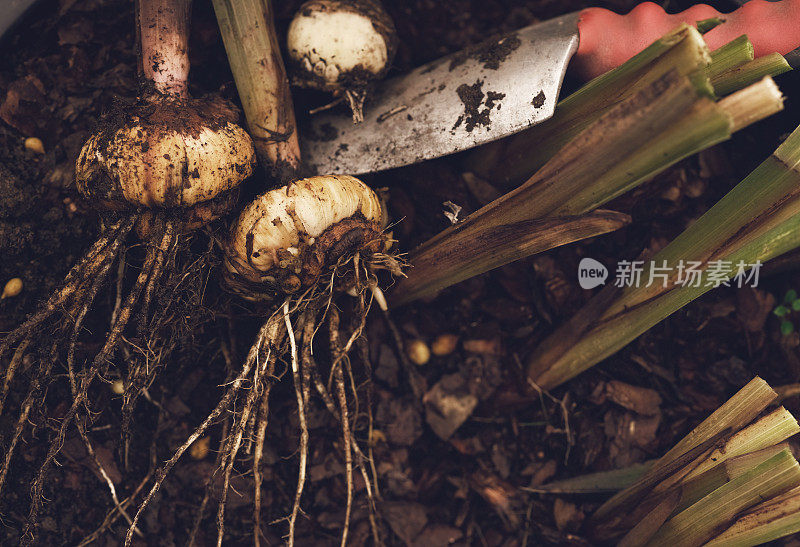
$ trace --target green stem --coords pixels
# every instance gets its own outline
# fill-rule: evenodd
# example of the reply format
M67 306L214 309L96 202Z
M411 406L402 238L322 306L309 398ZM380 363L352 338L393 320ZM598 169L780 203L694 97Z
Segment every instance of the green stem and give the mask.
M726 436L744 428L749 424L778 396L763 379L756 377L734 395L687 435L653 465L634 485L612 497L598 509L592 517L593 526L609 521L615 515L624 515L635 507L653 487L677 472L691 465L700 455L710 453L707 447L712 447Z
M749 547L764 544L786 536L800 532L800 488L796 488L775 498L766 501L753 508L740 518L728 529L707 543L706 547Z
M711 539L719 528L733 521L737 514L757 504L763 500L780 494L800 485L800 467L789 449L785 450L746 473L726 483L665 523L651 539L648 545L698 546Z
M611 296L593 323L579 332L574 325L585 325L587 319L581 313L544 341L529 361L529 374L540 386L549 389L561 384L619 350L655 324L717 285L717 276L721 281L737 275L739 266L746 270L800 246L800 127L769 158L671 243L643 266L643 271L666 266L671 273L665 283L657 282L649 286L630 286ZM700 275L690 283L679 283L680 263L697 263ZM608 285L597 298L616 289ZM729 265L729 272L721 271L723 261Z
M748 86L768 76L774 77L791 70L790 66L783 56L777 53L772 53L751 61L745 64L711 76L711 82L717 94L723 96Z
M711 63L705 68L705 73L711 80L713 85L714 78L727 71L731 70L751 61L754 59L754 47L746 35L743 35L737 38L713 51L711 54Z

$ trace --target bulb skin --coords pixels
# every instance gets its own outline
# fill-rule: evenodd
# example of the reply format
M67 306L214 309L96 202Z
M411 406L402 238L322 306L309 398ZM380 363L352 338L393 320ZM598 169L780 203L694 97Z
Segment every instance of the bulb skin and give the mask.
M287 47L293 71L293 82L298 86L315 88L334 92L363 87L373 80L383 77L390 67L396 51L397 40L396 33L392 20L376 0L312 0L302 5L290 24L287 35Z
M245 207L233 227L230 239L226 245L225 261L227 286L244 297L256 300L271 298L276 293L292 293L316 283L321 275L340 259L356 252L375 252L383 248L383 236L381 229L382 210L379 197L365 184L355 177L343 175L308 177L263 194Z
M121 210L135 208L186 208L212 199L236 187L254 172L255 155L252 141L244 129L234 123L236 118L232 107L220 99L171 98L159 96L115 111L102 122L99 129L84 145L76 164L76 181L78 190L102 209Z

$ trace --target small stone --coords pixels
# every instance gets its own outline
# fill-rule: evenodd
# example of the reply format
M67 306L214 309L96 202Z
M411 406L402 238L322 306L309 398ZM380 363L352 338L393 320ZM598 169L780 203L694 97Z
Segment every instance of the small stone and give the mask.
M23 283L22 279L17 277L9 280L5 285L1 295L0 294L0 299L14 297L20 294L23 288Z
M30 137L25 139L24 144L25 148L37 154L45 154L43 143L39 138L34 137Z
M199 439L193 443L189 450L190 457L195 460L202 460L208 455L210 448L210 437L204 437Z
M435 339L431 346L432 353L437 356L445 356L454 352L457 347L458 341L458 336L451 334L442 334Z
M417 339L407 343L406 351L409 359L415 364L420 366L424 365L429 361L431 353L430 349L426 343L423 340Z

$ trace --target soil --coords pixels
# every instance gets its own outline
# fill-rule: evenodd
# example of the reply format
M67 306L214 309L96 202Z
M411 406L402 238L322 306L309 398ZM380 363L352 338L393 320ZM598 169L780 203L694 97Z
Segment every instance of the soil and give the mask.
M465 124L465 129L469 132L479 126L489 127L491 123L490 117L491 111L494 107L500 108L500 102L505 96L505 94L491 91L484 93L482 88L484 83L483 80L478 80L473 85L461 84L456 90L458 95L464 106L464 114L458 117L452 128L454 130L463 123Z
M375 312L367 324L368 353L374 369L374 432L371 444L379 480L385 541L390 545L493 545L589 544L580 532L582 520L602 502L601 496L544 496L523 490L557 479L626 466L659 456L757 373L775 387L800 381L799 334L780 335L780 322L771 312L789 289L800 289L800 254L787 255L763 268L757 289L717 288L668 318L615 355L552 393L551 399L527 391L520 365L543 338L574 314L594 293L580 289L575 273L580 259L588 256L609 265L664 246L774 150L799 119L800 76L789 73L777 81L788 98L786 112L737 134L732 140L685 161L607 206L633 216L632 227L511 264L442 292L438 298L391 311L404 341L421 340L438 350L409 379L386 322ZM79 148L116 100L132 101L136 95L133 3L123 0L43 0L1 44L0 63L0 284L15 276L25 280L22 294L0 301L0 333L15 327L58 282L98 233L98 218L76 193L72 177ZM175 352L136 410L129 467L124 466L117 450L121 399L100 381L89 396L96 416L91 436L121 499L130 495L156 462L165 461L221 397L229 363L240 363L268 310L230 297L219 289L217 269L203 288L207 316L193 324L195 336ZM401 38L393 71L400 72L534 22L588 6L583 0L454 0L385 2ZM499 190L466 183L459 158L444 158L364 178L375 188L384 188L401 249L409 249L449 226L444 201L460 205L463 218ZM50 475L38 531L40 545L75 545L98 528L113 506L107 489L73 429ZM340 429L317 400L310 414L311 442L309 477L297 533L299 545L337 544L344 512L345 489ZM298 421L290 375L284 375L272 390L263 469L262 523L265 540L279 545L297 480ZM179 462L143 518L137 545L184 545L198 511L220 438L220 425L211 429L209 452L199 447ZM28 511L30 482L44 454L54 425L70 403L63 366L58 365L41 411L32 415L0 506L0 545L17 545ZM192 95L216 92L235 102L237 97L209 1L194 3L190 46ZM228 497L225 545L252 545L252 473L243 454ZM89 320L79 350L90 355L102 341L113 304L113 290L108 288ZM351 544L370 542L363 482L357 477ZM0 420L0 436L10 430L26 387L13 389ZM209 546L216 541L214 490L196 544ZM98 536L97 544L119 545L128 526L120 518ZM320 94L295 92L298 116L327 100ZM301 2L276 2L280 33ZM264 190L268 183L254 176L242 199ZM43 156L23 147L26 136L44 141ZM612 0L599 5L625 12L636 0ZM367 447L362 397L356 438ZM34 354L23 361L22 379L33 370ZM688 7L688 1L669 1L670 12ZM796 396L783 402L791 412L800 411ZM352 313L352 304L342 300L342 317ZM354 356L353 365L363 379L363 362ZM730 3L710 2L719 9L732 9Z
M484 63L483 67L492 70L497 70L506 58L521 45L521 41L516 33L512 33L505 36L499 37L493 37L476 46L470 47L455 55L450 62L449 70L451 71L462 64L469 58L474 58L480 62Z

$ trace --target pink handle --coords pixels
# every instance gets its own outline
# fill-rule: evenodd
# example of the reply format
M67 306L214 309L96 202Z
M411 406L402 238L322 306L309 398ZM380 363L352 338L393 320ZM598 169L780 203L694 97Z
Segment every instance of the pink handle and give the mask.
M730 14L722 14L708 5L700 4L674 15L667 14L661 7L651 2L642 3L626 15L619 15L601 8L589 8L581 12L579 24L580 39L579 48L574 61L576 69L586 78L591 78L618 66L682 23L694 24L698 21L720 16L725 22L704 35L709 46L712 50L746 33L754 45L756 57L775 52L786 54L800 46L800 0L783 0L779 2L769 2L765 0L752 0Z

